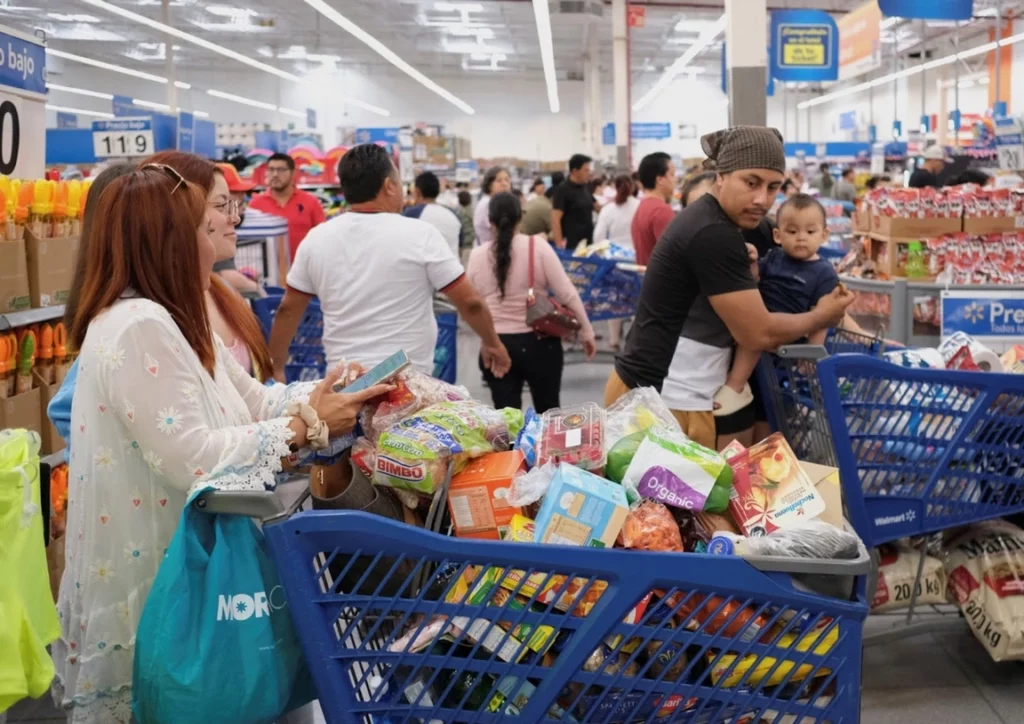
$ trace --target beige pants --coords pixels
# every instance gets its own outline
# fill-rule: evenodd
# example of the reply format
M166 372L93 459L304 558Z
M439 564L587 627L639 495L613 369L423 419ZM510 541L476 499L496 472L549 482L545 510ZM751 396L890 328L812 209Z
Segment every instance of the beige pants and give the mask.
M716 450L716 431L714 417L712 411L690 411L670 410L679 423L684 433L695 442L712 450ZM606 385L605 396L605 408L610 405L631 390L613 370Z

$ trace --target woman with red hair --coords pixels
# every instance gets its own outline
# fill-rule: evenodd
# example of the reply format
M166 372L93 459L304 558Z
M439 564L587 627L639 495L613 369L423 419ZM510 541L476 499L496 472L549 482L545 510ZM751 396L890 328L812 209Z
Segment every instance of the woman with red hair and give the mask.
M211 285L205 295L211 326L242 367L261 380L269 380L273 377L272 363L267 345L260 325L247 302L219 275L211 271ZM216 262L235 257L237 237L235 228L240 222L237 203L231 199L229 188L222 171L216 164L194 154L178 151L162 151L148 158L145 163L164 164L173 168L189 182L204 190L211 224L210 237L216 253Z
M217 254L211 236L217 232L216 210L209 208L206 190L188 182L171 166L147 164L113 181L99 196L84 256L80 290L71 327L71 344L81 352L71 414L72 432L65 568L58 600L62 636L51 647L56 670L55 697L68 710L70 723L131 722L132 672L136 631L149 591L191 491L209 486L225 490L265 490L273 488L286 459L304 446L323 447L329 437L349 433L364 402L392 389L380 384L361 393L339 394L331 390L344 371L336 369L322 382L265 387L245 372L211 328L204 295L211 289L211 269Z

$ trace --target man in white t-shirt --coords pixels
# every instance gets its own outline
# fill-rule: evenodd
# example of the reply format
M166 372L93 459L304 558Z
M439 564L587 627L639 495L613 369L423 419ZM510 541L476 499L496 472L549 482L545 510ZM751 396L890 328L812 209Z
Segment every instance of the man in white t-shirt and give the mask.
M415 368L431 375L437 331L432 302L435 291L443 292L481 339L481 352L485 365L500 377L508 371L511 361L495 330L489 309L464 274L464 269L441 234L431 224L401 216L402 184L387 151L373 143L352 147L339 162L340 185L351 210L312 230L300 247L287 278L287 289L272 326L270 345L276 379L283 380L289 345L311 299L318 296L323 314L323 342L329 368L343 361L358 362L369 368L400 350L405 350Z
M458 259L462 236L462 223L456 212L452 209L437 202L440 191L440 181L436 175L429 171L422 173L415 178L413 191L414 205L403 210L402 214L407 217L418 218L437 228L453 250L454 254Z

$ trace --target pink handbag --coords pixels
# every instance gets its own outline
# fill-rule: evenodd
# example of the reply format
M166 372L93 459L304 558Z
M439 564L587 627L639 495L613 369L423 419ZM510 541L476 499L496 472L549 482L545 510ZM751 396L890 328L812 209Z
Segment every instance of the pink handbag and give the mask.
M581 328L581 324L572 311L547 294L536 295L534 288L535 279L534 268L534 238L531 234L529 241L529 287L527 297L526 324L539 335L566 338L578 332Z

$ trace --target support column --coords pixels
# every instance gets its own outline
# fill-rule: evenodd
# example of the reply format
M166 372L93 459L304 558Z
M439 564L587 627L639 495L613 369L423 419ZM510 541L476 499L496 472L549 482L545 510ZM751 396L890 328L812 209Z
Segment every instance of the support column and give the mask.
M587 153L596 159L602 158L602 132L603 118L601 94L599 26L595 24L590 26L588 30L587 61L585 76L587 83L587 91L590 125L590 134L587 140L588 148Z
M725 0L725 10L727 18L726 42L729 101L729 122L731 126L740 125L765 126L767 119L767 100L766 96L767 62L766 38L768 33L766 0Z
M631 141L630 136L631 120L630 97L630 66L627 19L627 0L612 0L613 60L614 113L616 148L615 164L622 170L631 169Z
M173 56L173 44L174 40L172 36L168 35L164 37L165 47L165 74L168 79L167 88L167 104L169 107L169 113L177 115L178 104L175 67ZM162 0L161 7L161 21L166 25L171 26L170 11L170 0Z

